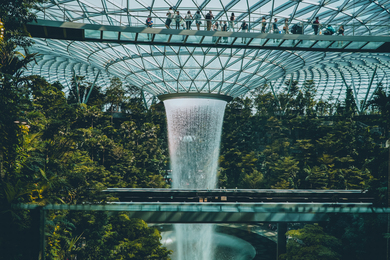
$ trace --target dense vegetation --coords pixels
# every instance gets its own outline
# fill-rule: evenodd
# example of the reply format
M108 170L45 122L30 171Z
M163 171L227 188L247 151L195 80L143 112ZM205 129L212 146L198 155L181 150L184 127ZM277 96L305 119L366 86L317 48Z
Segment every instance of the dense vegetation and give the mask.
M379 96L384 96L389 102L389 97L379 86L376 99L369 103L377 107L363 115L357 115L354 100L349 100L351 89L346 93L347 99L342 102L334 104L314 100L315 92L314 82L309 81L302 85L289 91L279 95L278 100L273 97L271 93L262 93L254 92L252 98L237 98L227 105L222 140L219 182L222 187L234 188L238 185L242 188L327 189L366 189L384 196L382 187L386 186L387 166L387 150L382 148L387 139L387 118L382 112L377 100Z
M286 82L286 90L275 99L271 93L264 93L258 90L253 92L251 98L236 98L227 105L222 135L219 177L219 187L234 188L328 189L348 189L367 190L375 199L376 206L387 206L387 180L389 165L389 148L384 147L389 137L390 93L386 93L380 85L373 99L369 102L363 114L358 114L351 90L347 90L345 101L333 103L315 100L315 82L309 81L300 86L295 81L289 91L290 82ZM289 231L288 254L282 259L386 259L386 238L387 215L336 215L328 223L321 223L322 227L304 226L298 231ZM334 236L328 239L341 246L327 247L322 235L323 230ZM307 243L301 237L302 233L305 239L316 241L324 247Z
M0 6L0 17L7 28L5 38L0 40L0 174L0 259L31 259L36 249L36 230L33 224L34 212L16 210L11 205L22 203L35 203L41 205L52 203L76 204L115 201L115 197L102 196L101 190L111 187L168 187L163 177L169 166L165 114L163 103L154 104L149 110L145 108L140 91L131 86L123 85L119 79L113 77L110 86L95 86L78 75L66 95L60 83L51 84L39 76L24 76L23 72L27 64L33 61L36 54L30 54L24 48L32 44L21 25L35 17L27 11L38 1L24 1L22 5L14 5L15 1L1 1ZM219 186L229 188L335 189L358 189L367 190L376 197L378 206L386 206L387 178L389 150L383 148L389 136L390 95L379 86L373 100L367 104L364 114L358 114L351 90L347 90L346 99L339 102L315 100L315 82L308 81L301 85L296 82L286 82L286 90L276 98L265 90L267 86L235 99L226 106L220 157ZM77 255L77 259L169 259L169 253L159 242L160 234L141 220L131 219L124 213L51 211L47 213L46 242L46 259L67 259ZM331 221L317 226L311 225L287 232L291 238L286 259L337 259L374 259L384 259L386 247L383 228L388 220L383 216L342 215L333 217ZM82 102L90 91L86 105ZM12 10L12 16L3 10Z

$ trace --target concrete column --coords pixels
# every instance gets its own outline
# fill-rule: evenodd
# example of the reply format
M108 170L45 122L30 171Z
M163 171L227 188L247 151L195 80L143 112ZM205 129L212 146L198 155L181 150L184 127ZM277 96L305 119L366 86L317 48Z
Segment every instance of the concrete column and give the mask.
M286 253L286 237L285 233L287 232L287 223L283 223L277 223L277 254L276 259L278 260L280 255Z
M46 213L43 207L38 207L35 209L31 210L31 236L32 240L30 244L32 248L32 253L33 257L32 259L44 260L45 258L45 225Z

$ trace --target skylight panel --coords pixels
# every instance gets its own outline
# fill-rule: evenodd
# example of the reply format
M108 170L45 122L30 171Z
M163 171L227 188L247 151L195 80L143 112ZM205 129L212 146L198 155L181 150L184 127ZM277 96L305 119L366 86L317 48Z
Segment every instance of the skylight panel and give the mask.
M302 16L315 10L319 7L311 5L306 4L302 3L301 3L299 5L298 11L296 13L294 18L296 18L296 19L301 17Z
M103 9L102 3L101 0L77 0L82 3L86 3L87 5L102 9Z
M289 1L287 2L286 2L280 5L278 5L274 7L274 13L279 14L284 11L296 5L296 3Z
M287 18L291 17L296 7L296 3L293 3L295 4L286 9L281 12L274 13L274 16L283 17L283 18Z
M261 6L260 6L258 10L257 10L260 15L266 15L266 16L271 14L272 10L272 1L268 1L268 2Z
M199 10L201 10L205 9L205 7L212 1L210 0L204 0L199 6Z

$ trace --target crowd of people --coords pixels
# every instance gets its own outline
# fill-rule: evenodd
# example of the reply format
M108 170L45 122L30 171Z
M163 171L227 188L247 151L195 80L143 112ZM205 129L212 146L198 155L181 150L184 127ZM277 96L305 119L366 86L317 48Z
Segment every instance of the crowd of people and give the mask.
M206 22L206 31L237 31L248 32L250 28L249 24L245 20L241 21L241 24L235 28L236 20L235 14L231 13L228 21L219 21L215 19L212 11L207 12L203 20L199 9L193 16L189 10L186 15L182 16L178 10L174 11L171 6L166 14L165 28L169 29L173 29L173 21L175 25L174 29L181 29L192 30L192 24L195 23L197 30L200 30L204 20ZM278 34L282 33L287 34L303 34L304 28L304 23L297 23L290 25L289 19L285 18L282 24L283 26L281 30L279 28L280 23L276 17L270 25L268 32ZM315 35L321 34L326 35L332 35L336 33L344 36L344 25L340 26L337 31L330 25L325 25L321 24L317 16L311 25ZM265 15L261 20L260 24L261 28L261 33L267 33L267 21ZM146 21L146 27L153 28L153 22L149 15ZM244 37L241 43L246 43Z

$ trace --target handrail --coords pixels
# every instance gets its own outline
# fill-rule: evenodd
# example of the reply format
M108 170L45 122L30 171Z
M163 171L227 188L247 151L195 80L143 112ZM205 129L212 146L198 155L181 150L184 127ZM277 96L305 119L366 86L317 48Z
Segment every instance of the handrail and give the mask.
M384 24L334 24L330 23L336 31L335 36L340 26L343 25L345 30L344 35L356 36L363 35L390 35L390 25ZM120 17L119 21L131 20L131 24L120 22L116 24L105 24L102 19L102 25L108 25L142 27L146 27L146 18L151 17L153 24L153 28L166 28L165 23L167 19L167 16L149 15L151 16L143 15L137 15L121 13L116 13L115 16ZM223 19L212 20L212 25L217 21L222 23L226 22L228 26L228 31L238 31L242 22L245 20L248 24L248 32L261 32L261 18L254 19L246 19L235 20L232 24L229 20ZM314 30L312 28L313 22L302 21L298 22L287 22L288 27L287 31L282 29L285 25L285 17L272 16L270 20L278 19L277 26L278 24L279 33L291 33L291 29L295 24L300 25L303 29L303 34L314 34ZM266 18L266 33L273 33L272 26L273 22L270 23L269 15L264 15ZM201 14L202 18L198 20L202 23L199 30L207 30L207 19L204 18L206 11L203 16L202 11ZM64 16L63 19L64 22L87 22L85 16L81 19L71 20ZM319 32L324 33L329 23L320 23L319 26ZM184 21L184 23L180 24L180 29L185 29L185 18L186 13L182 13L181 16ZM172 18L171 29L176 29L175 18ZM192 22L191 26L192 30L196 30L195 20L191 18ZM46 11L44 8L44 20L46 17ZM96 15L101 15L101 13L96 12ZM91 15L93 18L94 14L92 11ZM220 25L218 31L221 31ZM192 17L196 12L192 13ZM374 33L378 31L381 33ZM72 11L76 13L78 11Z

